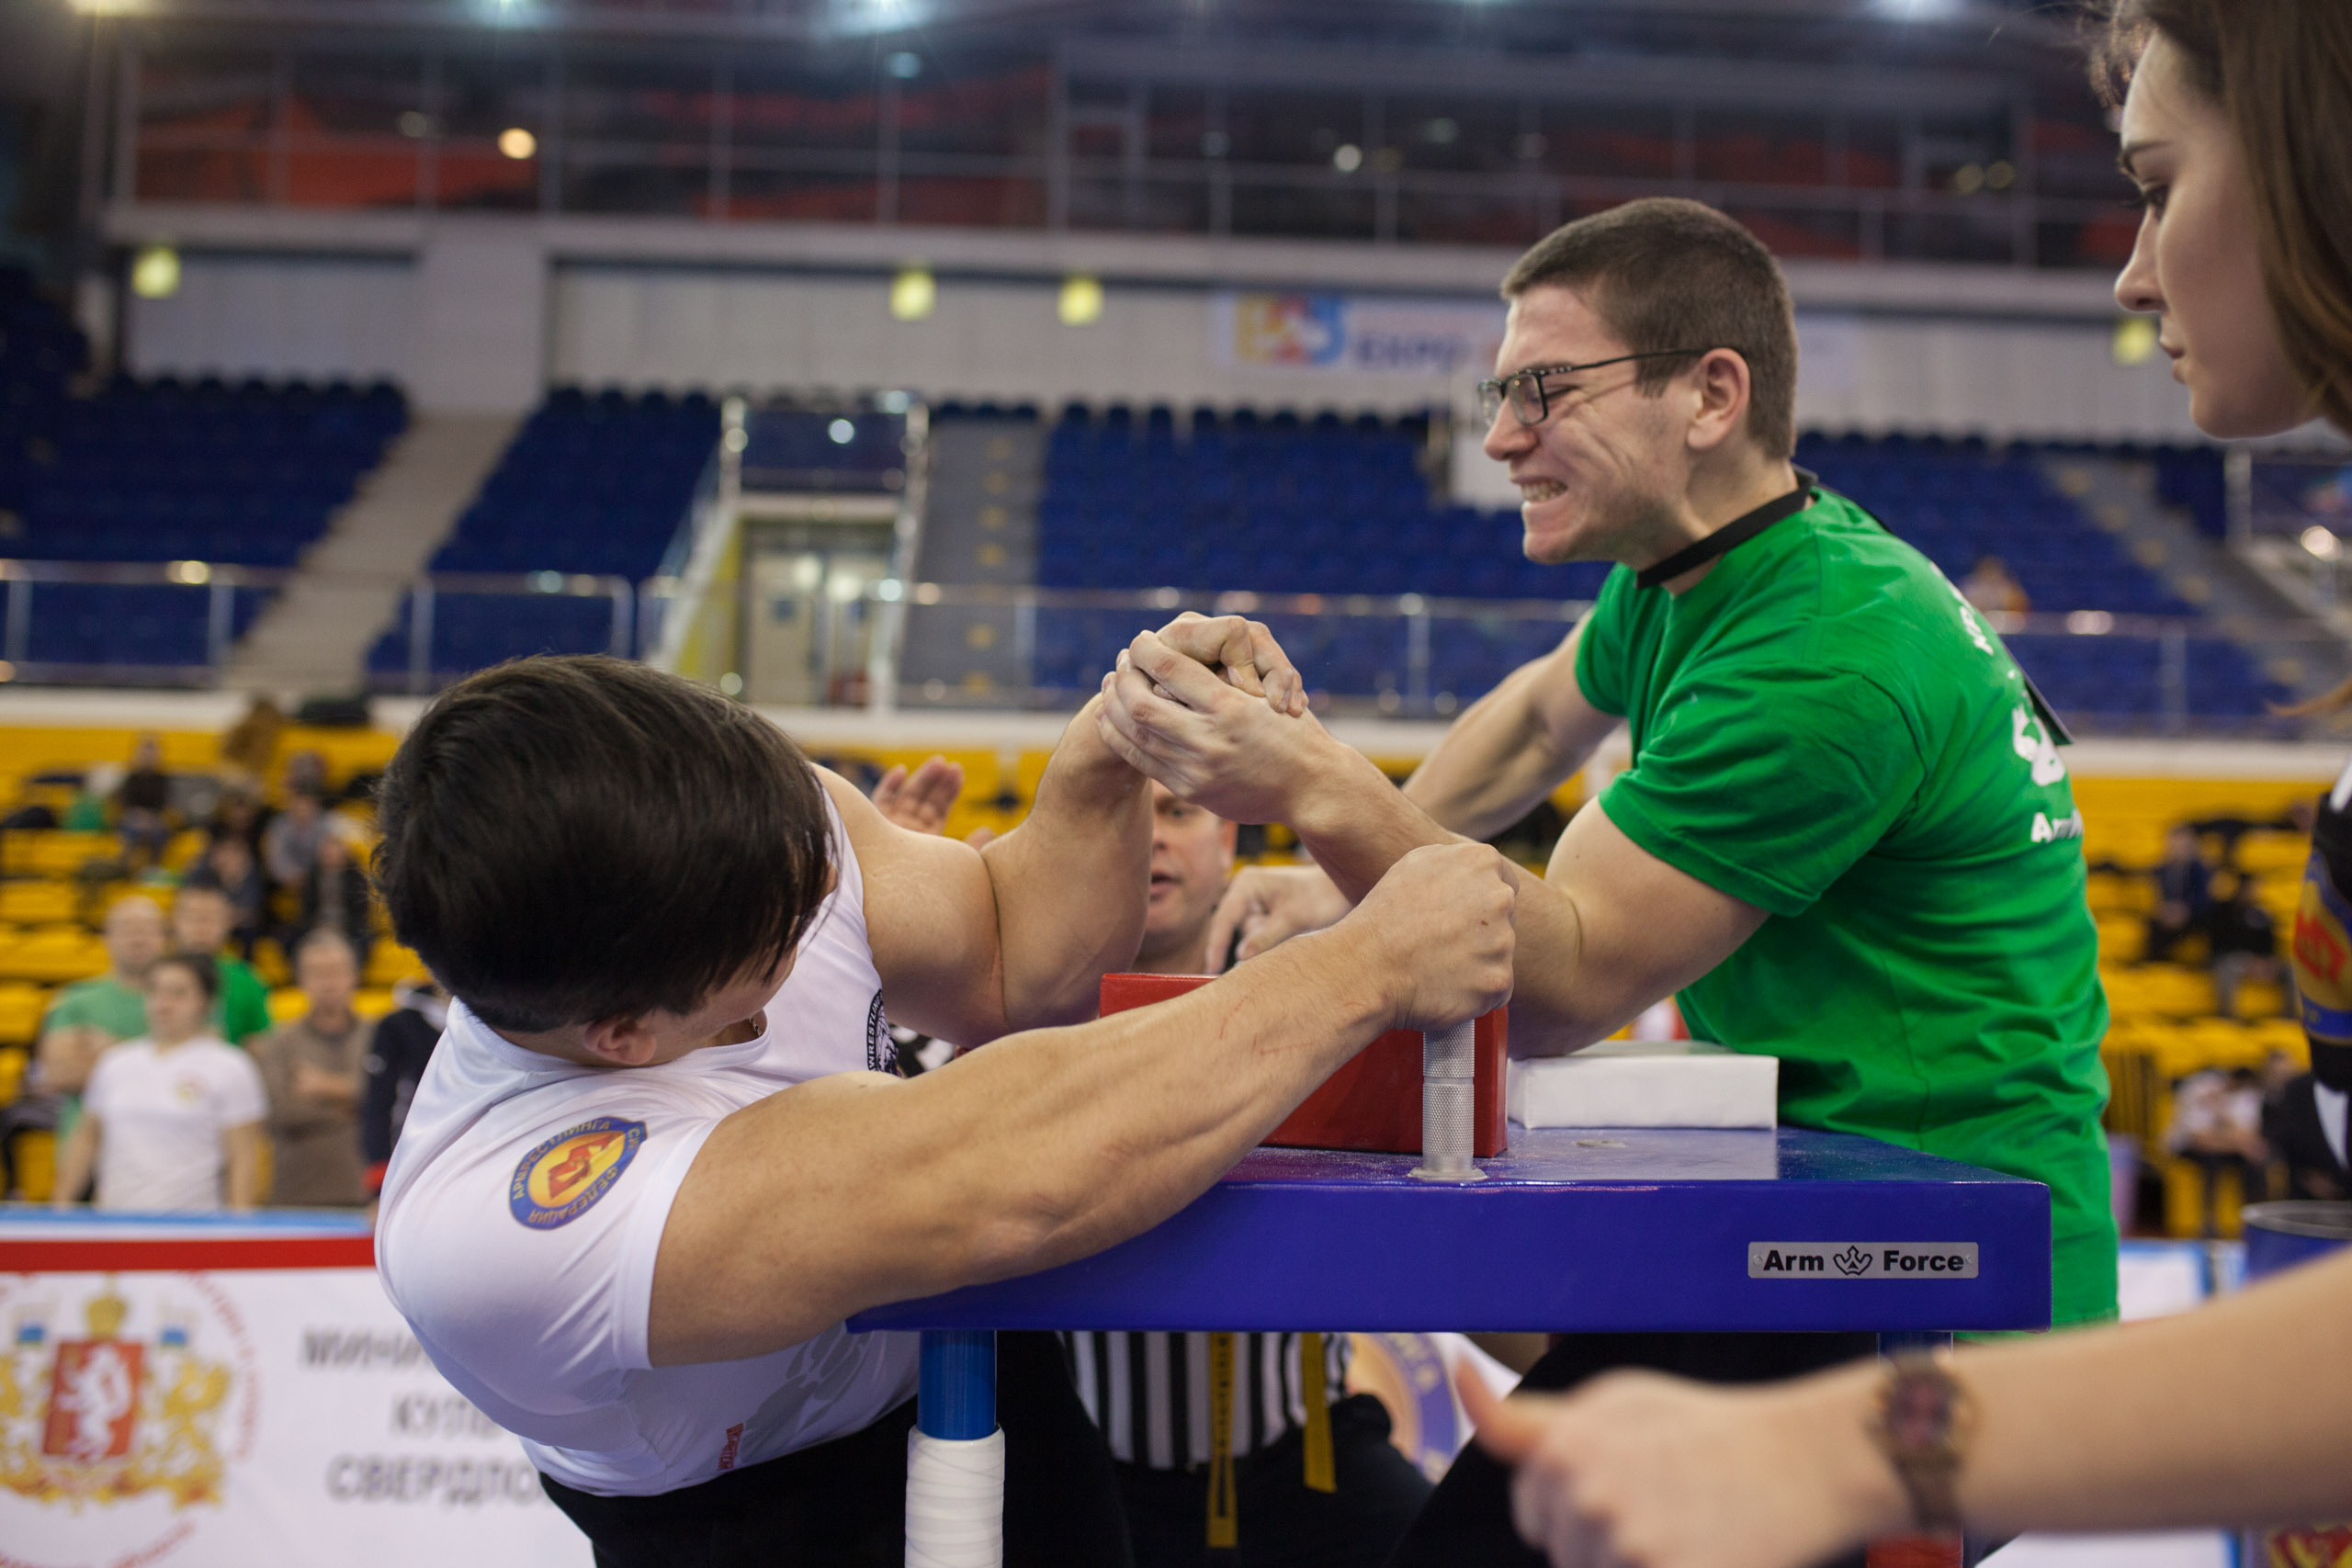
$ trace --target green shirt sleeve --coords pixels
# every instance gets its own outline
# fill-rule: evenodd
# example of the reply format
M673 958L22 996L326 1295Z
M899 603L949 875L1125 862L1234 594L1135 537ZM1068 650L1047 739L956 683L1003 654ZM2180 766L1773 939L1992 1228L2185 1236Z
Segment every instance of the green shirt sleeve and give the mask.
M1779 665L1740 668L1712 676L1702 668L1677 681L1657 707L1636 765L1614 779L1600 799L1608 818L1645 851L1723 892L1785 918L1802 914L1885 835L1907 809L1925 774L1905 713L1875 683L1848 671Z

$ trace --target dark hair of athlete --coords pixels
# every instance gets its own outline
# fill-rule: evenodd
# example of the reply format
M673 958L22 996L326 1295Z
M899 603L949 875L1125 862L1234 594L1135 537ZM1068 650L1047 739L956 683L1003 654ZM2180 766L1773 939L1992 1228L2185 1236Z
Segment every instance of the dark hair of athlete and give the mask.
M1575 289L1633 354L1664 354L1675 350L1732 349L1747 362L1750 378L1747 434L1770 458L1787 458L1794 450L1794 401L1798 358L1792 303L1783 277L1769 250L1739 222L1702 203L1680 198L1648 197L1568 222L1535 243L1516 262L1500 288L1507 300L1544 285ZM1690 365L1689 359L1667 358L1643 362L1634 385L1652 396Z
M398 938L415 951L444 987L493 1028L533 1032L662 1011L690 1013L719 987L773 965L797 945L829 889L831 852L822 787L808 760L778 728L750 710L682 678L608 657L527 658L480 672L454 685L428 708L390 761L377 795L382 839L370 869Z

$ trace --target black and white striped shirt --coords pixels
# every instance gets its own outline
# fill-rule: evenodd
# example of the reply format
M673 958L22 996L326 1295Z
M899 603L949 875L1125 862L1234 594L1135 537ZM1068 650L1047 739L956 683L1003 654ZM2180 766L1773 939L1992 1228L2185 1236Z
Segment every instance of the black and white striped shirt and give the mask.
M1206 1464L1212 1457L1208 1333L1077 1331L1064 1335L1077 1391L1087 1410L1105 1433L1114 1459L1159 1471ZM1300 1334L1235 1333L1235 1373L1230 1446L1236 1459L1255 1452L1306 1421L1299 1364ZM1344 1397L1351 1341L1345 1332L1324 1335L1326 1404Z

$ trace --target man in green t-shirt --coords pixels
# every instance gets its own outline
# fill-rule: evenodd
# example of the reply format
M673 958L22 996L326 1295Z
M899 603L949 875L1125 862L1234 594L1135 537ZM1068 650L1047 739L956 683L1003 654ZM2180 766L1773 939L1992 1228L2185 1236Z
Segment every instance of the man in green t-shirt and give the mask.
M51 1102L42 1109L41 1123L52 1113L60 1138L70 1133L83 1089L100 1053L109 1045L146 1033L144 987L148 970L165 950L165 924L163 911L146 896L128 893L108 908L101 931L109 964L105 974L60 987L42 1021L28 1094Z
M248 964L228 951L228 940L234 922L234 908L225 891L215 883L191 881L179 888L173 903L171 921L175 951L212 958L220 982L214 1020L224 1040L236 1045L272 1028L267 988Z
M2052 1191L2053 1322L2111 1316L2116 1276L2098 1047L2106 1026L2075 809L2052 721L1993 632L1927 559L1792 467L1796 350L1790 298L1768 252L1734 221L1692 202L1646 199L1577 221L1540 242L1513 269L1486 446L1521 489L1525 552L1534 559L1617 561L1593 613L1564 643L1467 711L1402 793L1313 721L1246 695L1194 660L1246 634L1211 622L1141 637L1111 679L1103 721L1133 763L1223 817L1294 826L1322 869L1238 878L1209 944L1243 931L1242 956L1334 917L1411 847L1503 829L1584 764L1620 723L1631 726L1632 764L1566 829L1544 881L1521 880L1513 1047L1556 1054L1602 1039L1659 998L1678 991L1695 1034L1781 1059L1781 1113L1790 1123L1858 1133L2046 1182ZM1849 1336L1576 1336L1546 1356L1530 1382L1557 1387L1611 1365L1645 1364L1735 1382L1777 1374L1870 1348ZM1509 1530L1500 1468L1465 1455L1392 1564L1534 1561ZM1262 671L1285 665L1261 628L1249 628ZM1230 756L1256 761L1215 788L1201 785Z

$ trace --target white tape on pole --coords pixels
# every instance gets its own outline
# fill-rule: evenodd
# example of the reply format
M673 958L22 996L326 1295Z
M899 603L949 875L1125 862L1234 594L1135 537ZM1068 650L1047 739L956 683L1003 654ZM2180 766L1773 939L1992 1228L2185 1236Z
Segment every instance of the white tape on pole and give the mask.
M1001 1428L980 1439L955 1440L928 1437L918 1428L910 1431L906 1504L906 1568L1003 1568L1002 1518L1006 1442Z

